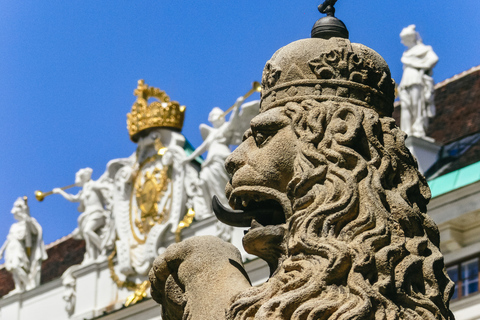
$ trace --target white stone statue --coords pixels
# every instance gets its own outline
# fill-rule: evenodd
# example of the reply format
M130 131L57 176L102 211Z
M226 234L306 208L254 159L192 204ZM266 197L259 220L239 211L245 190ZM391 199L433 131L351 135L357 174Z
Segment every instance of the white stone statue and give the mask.
M113 241L113 224L111 220L111 213L109 209L110 201L110 197L112 185L103 181L95 181L91 180L92 168L85 168L80 170L76 173L75 184L83 189L75 195L69 194L59 188L54 188L51 192L62 195L68 201L80 203L78 210L81 214L78 218L78 228L73 231L74 237L85 239L86 250L82 264L87 264L97 260L98 258L102 259L106 258L105 250L108 244Z
M418 33L415 29L415 25L410 25L402 30L400 34L402 42L407 48L403 54L401 60L404 66L404 72L399 87L399 94L401 105L401 129L410 135L422 138L426 137L426 129L428 125L428 119L435 115L434 96L434 84L432 76L432 70L438 61L438 57L430 46L424 45Z
M200 131L204 141L197 149L184 160L185 163L190 161L208 151L206 159L202 164L201 170L199 174L199 182L203 190L206 198L211 200L214 194L216 195L223 204L228 206L228 202L225 195L225 187L230 178L225 169L224 162L231 152L230 145L238 145L241 141L244 131L248 128L250 121L259 112L259 101L255 101L242 105L244 99L241 97L237 99L231 115L229 121L225 121L222 110L218 107L214 107L209 114L208 121L213 125L211 127L205 124L200 124Z
M6 241L0 249L0 260L5 253L5 266L6 270L12 273L15 286L15 288L10 294L21 292L35 288L40 284L41 268L42 261L48 259L43 240L42 229L38 222L30 214L26 196L16 200L11 211L17 221L11 227Z
M198 148L183 161L187 163L208 151L205 161L202 164L199 176L196 182L197 188L205 199L208 206L207 212L212 213L211 200L215 194L223 205L228 206L228 201L225 195L225 187L230 178L225 168L224 164L226 159L231 153L230 145L237 145L241 143L241 138L248 127L251 119L259 113L259 101L250 102L242 105L244 99L240 96L236 101L231 115L229 121L225 121L224 112L219 107L214 107L209 114L208 121L213 125L211 127L205 124L200 124L200 131L204 141ZM216 228L216 235L226 241L231 241L232 227L226 225L218 221Z

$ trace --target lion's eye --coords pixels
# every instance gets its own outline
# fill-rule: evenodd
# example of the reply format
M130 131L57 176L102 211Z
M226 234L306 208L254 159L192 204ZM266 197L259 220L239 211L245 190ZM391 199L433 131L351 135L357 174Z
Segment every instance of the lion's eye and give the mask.
M252 136L252 131L253 130L249 129L244 133L242 140L242 142L246 140L251 136Z
M272 135L267 132L254 131L253 134L256 144L258 147L262 146L264 143L268 141L270 136Z

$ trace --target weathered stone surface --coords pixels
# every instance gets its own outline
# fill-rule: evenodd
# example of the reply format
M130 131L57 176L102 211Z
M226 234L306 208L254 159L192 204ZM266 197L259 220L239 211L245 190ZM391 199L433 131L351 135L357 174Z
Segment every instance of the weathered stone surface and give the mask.
M171 245L164 254L156 259L150 273L150 280L152 284L152 297L163 306L163 319L223 319L230 302L231 297L250 287L250 283L244 270L240 254L236 248L231 244L213 236L199 236Z
M244 237L244 246L247 252L258 255L269 263L272 275L264 285L250 288L236 264L229 264L238 254L218 240L192 239L168 249L155 263L150 274L153 298L163 305L164 319L454 319L447 305L454 284L446 276L442 254L439 250L439 232L425 211L430 197L429 187L404 143L405 136L392 119L394 85L386 62L372 49L338 38L300 40L278 50L265 66L260 114L253 119L243 142L226 161L226 169L232 176L226 190L230 205L234 210L221 207L215 211L220 220L251 228Z

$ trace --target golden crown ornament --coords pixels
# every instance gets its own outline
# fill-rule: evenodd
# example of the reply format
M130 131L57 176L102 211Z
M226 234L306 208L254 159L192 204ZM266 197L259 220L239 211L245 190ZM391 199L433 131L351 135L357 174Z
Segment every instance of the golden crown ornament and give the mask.
M152 128L157 128L159 127L175 129L181 131L184 122L185 106L181 106L178 102L170 100L169 96L163 91L158 88L148 86L143 80L139 80L137 87L133 93L137 98L131 109L131 113L127 113L127 128L132 141L137 142L140 136L140 132ZM148 98L155 98L158 100L148 104Z

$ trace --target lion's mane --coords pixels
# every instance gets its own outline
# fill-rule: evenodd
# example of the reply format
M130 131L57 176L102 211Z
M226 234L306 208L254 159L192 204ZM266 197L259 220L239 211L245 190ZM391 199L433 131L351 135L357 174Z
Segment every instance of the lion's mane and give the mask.
M418 172L416 162L404 144L405 134L396 127L392 118L379 116L374 110L344 102L306 100L300 103L291 102L283 107L302 146L295 162L295 174L289 185L288 195L291 200L294 214L287 220L284 244L287 252L273 276L263 286L252 288L236 296L227 315L227 319L419 319L454 319L447 306L454 286L445 273L443 258L439 250L439 236L438 229L426 212L430 191L424 177Z

